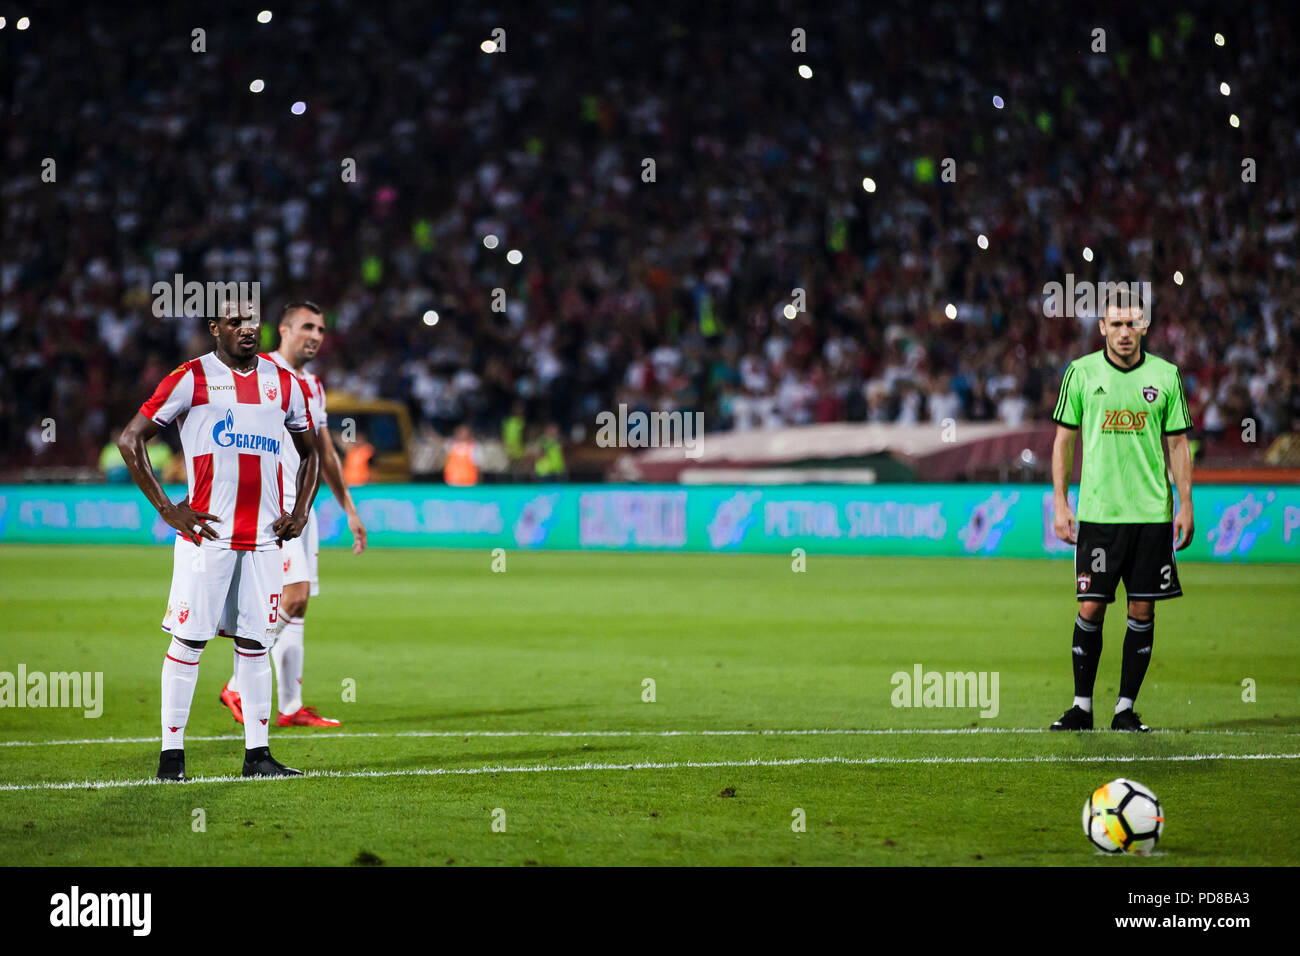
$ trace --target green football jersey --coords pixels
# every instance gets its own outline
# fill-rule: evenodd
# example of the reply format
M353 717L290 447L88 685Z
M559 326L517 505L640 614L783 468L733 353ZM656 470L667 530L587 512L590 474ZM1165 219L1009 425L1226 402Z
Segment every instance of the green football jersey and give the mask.
M1077 520L1099 523L1148 523L1172 521L1173 498L1165 467L1163 436L1190 431L1191 421L1178 368L1169 362L1144 352L1136 365L1126 370L1114 364L1103 349L1071 362L1064 375L1053 419L1062 426L1082 430L1082 460Z

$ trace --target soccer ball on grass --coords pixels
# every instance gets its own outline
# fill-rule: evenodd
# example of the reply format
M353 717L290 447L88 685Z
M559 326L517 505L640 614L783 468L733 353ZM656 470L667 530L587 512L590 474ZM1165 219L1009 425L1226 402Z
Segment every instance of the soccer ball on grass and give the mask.
M1106 853L1129 853L1145 856L1154 849L1163 831L1164 819L1162 808L1156 796L1152 791L1135 781L1119 778L1103 785L1095 790L1084 805L1082 819L1084 833L1093 845Z

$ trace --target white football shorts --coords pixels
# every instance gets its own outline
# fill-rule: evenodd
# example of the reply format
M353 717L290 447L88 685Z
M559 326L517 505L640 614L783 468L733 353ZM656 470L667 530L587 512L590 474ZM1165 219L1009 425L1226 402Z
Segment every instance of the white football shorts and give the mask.
M269 648L274 642L283 578L283 551L237 551L215 547L209 542L199 546L178 536L175 543L172 584L162 628L178 638L193 641L207 641L215 635L250 639Z
M306 582L310 583L310 596L315 596L319 594L318 573L319 531L316 513L313 509L310 513L309 519L302 535L283 544L281 553L283 557L284 585Z

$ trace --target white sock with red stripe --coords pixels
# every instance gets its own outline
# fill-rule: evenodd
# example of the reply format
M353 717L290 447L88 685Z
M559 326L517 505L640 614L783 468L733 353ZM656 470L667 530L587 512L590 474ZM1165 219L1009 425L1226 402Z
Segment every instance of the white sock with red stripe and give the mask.
M184 749L184 731L190 712L197 679L198 664L203 648L190 647L173 637L163 662L161 683L162 691L161 719L162 723L162 750Z
M272 689L271 684L271 668L268 651L264 647L252 649L236 645L236 674L240 691L247 750L267 746L268 742Z
M284 625L271 653L275 668L279 714L291 715L302 707L301 692L304 652L304 619L294 619L281 615Z

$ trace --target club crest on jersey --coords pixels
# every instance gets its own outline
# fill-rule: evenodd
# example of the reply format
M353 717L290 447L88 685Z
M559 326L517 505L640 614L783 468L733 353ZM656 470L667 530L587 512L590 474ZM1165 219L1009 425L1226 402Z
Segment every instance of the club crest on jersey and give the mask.
M278 389L276 383L267 382L264 386L264 390L268 401L274 402L278 394Z
M1091 582L1091 575L1088 573L1081 573L1077 575L1077 584L1079 592L1082 593L1086 592L1090 586Z
M1156 401L1158 390L1155 386L1145 386L1142 390L1142 394L1145 400L1149 403Z

